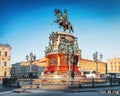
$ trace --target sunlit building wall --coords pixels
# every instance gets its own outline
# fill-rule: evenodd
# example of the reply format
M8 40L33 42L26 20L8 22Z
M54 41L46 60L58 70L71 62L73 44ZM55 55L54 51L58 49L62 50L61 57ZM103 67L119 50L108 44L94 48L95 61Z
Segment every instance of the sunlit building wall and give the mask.
M13 64L11 69L12 69L11 73L13 74L11 75L19 78L25 78L23 77L28 78L29 78L29 75L28 75L30 71L30 65L31 63L28 61L23 61L25 62L21 62L19 63ZM46 62L46 58L41 58L32 62L32 67L33 76L40 77L42 71L43 73L44 69L44 68L48 67ZM80 58L78 64L78 68L80 71L89 70L96 70L96 63L95 61L86 59ZM107 67L105 62L98 62L98 72L102 74L105 74L107 71Z
M81 58L80 60L79 58L79 66L78 66L82 72L83 71L88 70L92 70L96 71L96 62L92 60L85 59ZM98 66L98 73L105 74L107 73L107 63L103 62L97 62Z
M111 58L113 59L108 59L108 72L111 73L120 73L120 58Z
M10 77L10 52L11 48L10 45L6 44L0 44L0 79L1 81L3 77Z

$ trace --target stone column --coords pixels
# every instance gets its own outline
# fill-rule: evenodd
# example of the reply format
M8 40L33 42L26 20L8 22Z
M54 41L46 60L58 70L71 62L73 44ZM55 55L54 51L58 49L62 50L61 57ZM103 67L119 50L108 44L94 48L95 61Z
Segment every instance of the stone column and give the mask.
M60 56L58 55L57 54L58 66L60 66Z
M119 70L119 64L118 63L120 62L117 62L117 70L116 70L118 74Z

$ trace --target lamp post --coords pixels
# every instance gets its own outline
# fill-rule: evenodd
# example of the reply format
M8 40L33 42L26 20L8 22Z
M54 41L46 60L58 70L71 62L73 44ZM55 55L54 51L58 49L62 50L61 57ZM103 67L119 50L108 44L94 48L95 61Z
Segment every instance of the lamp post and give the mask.
M35 57L37 56L33 55L32 51L29 55L26 55L26 59L29 63L30 62L29 77L30 79L30 86L32 89L32 79L33 73L32 66L32 62L37 58Z
M71 45L70 40L66 40L65 38L65 34L64 36L63 34L64 42L66 42L66 48L65 53L67 57L68 68L67 77L67 84L69 88L69 82L70 84L69 80L70 82L71 72L71 63L70 65L71 61L71 51L70 47L71 49L70 43Z
M74 67L76 63L75 57L74 54L74 48L72 51L72 66L73 68L72 69L71 76L74 80L74 75L75 75L74 71Z
M70 55L69 44L67 44L67 50L66 51L68 63L68 67L67 80L67 84L69 88L69 83L70 77L69 79L70 75Z
M98 78L98 62L102 59L103 55L101 54L99 55L97 51L94 53L93 54L93 58L96 63L96 74Z

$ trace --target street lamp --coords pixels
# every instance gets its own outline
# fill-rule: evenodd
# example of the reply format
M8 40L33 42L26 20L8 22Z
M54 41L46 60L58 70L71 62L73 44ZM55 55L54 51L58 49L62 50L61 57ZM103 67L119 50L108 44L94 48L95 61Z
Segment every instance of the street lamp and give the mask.
M72 66L73 68L72 69L71 76L74 80L74 75L75 75L74 71L74 67L76 63L75 57L74 54L74 48L72 51Z
M33 55L32 51L29 55L26 55L26 59L29 63L30 61L30 66L29 73L30 83L32 89L32 79L33 73L32 66L32 62L37 58L35 57L37 56Z
M69 47L69 43L67 43L67 47L66 45L67 49L65 53L67 54L67 58L68 62L67 60L68 65L68 69L67 78L67 84L69 88L69 83L70 77L69 79L70 75L70 52Z
M65 39L65 35L62 36L62 37L64 41L65 43L66 41L66 48L65 52L67 59L68 68L67 77L67 84L69 88L69 82L70 84L69 80L70 82L71 72L71 48L70 44L71 44L70 40Z
M96 63L96 74L98 78L98 62L102 59L103 55L101 53L99 56L97 50L94 54L93 52L93 58Z

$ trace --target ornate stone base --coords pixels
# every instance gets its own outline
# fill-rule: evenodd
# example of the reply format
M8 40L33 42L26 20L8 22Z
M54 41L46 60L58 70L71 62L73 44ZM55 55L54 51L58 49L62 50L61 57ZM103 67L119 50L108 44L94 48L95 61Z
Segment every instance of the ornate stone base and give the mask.
M77 67L79 58L81 55L81 51L78 46L77 40L78 39L71 34L66 32L52 32L50 35L49 40L50 38L49 43L45 50L46 63L46 67L44 73L45 74L41 76L40 80L40 88L56 88L66 88L70 86L74 81L74 85L79 85L79 79L81 78L81 74Z
M78 73L79 74L75 74L74 79L72 78L70 73L63 73L55 74L47 73L49 74L45 74L41 76L40 81L40 82L39 86L40 84L39 88L44 89L65 89L70 87L73 86L79 87L80 83L80 81L82 78L86 78L84 77L83 77Z

